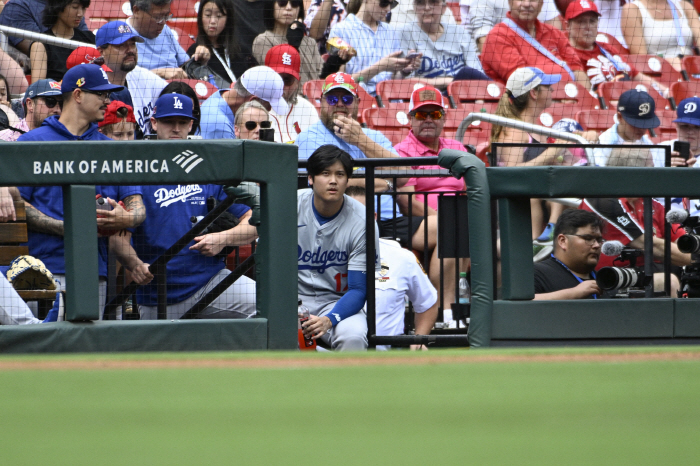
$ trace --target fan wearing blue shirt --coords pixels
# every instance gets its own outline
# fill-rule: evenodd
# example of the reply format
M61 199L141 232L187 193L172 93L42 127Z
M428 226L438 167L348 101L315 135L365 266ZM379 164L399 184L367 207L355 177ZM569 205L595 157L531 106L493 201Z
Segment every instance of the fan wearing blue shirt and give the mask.
M192 227L192 218L200 218L208 214L207 199L212 196L220 202L227 197L220 185L184 185L141 186L147 213L146 220L132 233L133 247L127 239L113 244L114 250L124 266L132 272L132 279L141 286L137 295L141 319L157 319L157 290L149 266ZM171 259L166 265L167 291L167 319L178 319L207 293L230 273L225 267L224 259L219 254L224 247L248 244L257 237L257 230L248 223L252 212L246 206L234 204L227 210L241 221L238 225L228 230L199 236L188 246ZM161 96L157 101L151 122L159 140L185 140L193 122L191 98L174 93ZM247 318L256 314L256 282L243 275L200 314L201 318Z

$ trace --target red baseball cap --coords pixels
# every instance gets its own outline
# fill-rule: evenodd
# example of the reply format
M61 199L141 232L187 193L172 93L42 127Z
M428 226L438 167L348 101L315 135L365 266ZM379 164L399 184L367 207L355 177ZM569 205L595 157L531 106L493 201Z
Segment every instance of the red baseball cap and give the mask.
M298 80L300 79L300 55L296 48L287 44L282 44L272 47L267 53L265 59L265 65L271 68L279 74L284 73L292 75Z
M439 90L432 86L426 85L415 89L412 93L409 105L409 112L416 110L421 107L429 105L437 105L444 109L448 107L447 103Z
M337 88L341 88L346 90L356 97L358 94L358 86L350 74L339 72L330 75L326 78L322 89L322 93L325 94L330 91Z
M80 64L92 64L97 58L101 58L101 54L96 48L83 46L75 49L69 56L66 61L66 66L68 70ZM95 63L101 65L102 69L108 72L113 72L110 68L105 65L103 59L101 63Z
M578 0L570 3L566 9L565 18L567 21L575 18L585 13L593 12L600 17L601 15L592 0Z
M100 128L106 125L113 124L121 123L124 118L117 116L117 111L121 108L126 108L127 110L126 122L136 123L133 108L123 102L116 100L111 101L106 110L104 120L97 123Z

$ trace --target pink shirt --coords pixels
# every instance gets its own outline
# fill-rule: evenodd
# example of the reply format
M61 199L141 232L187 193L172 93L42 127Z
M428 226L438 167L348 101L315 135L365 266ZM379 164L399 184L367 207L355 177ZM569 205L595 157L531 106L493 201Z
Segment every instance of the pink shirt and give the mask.
M412 129L405 139L394 147L400 156L405 157L420 157L437 156L439 151L443 149L453 149L465 152L464 146L454 139L439 138L439 147L437 152L432 150L426 146L415 137ZM415 192L436 192L459 191L465 191L466 188L463 180L458 180L451 176L439 178L438 177L422 178L411 178L405 186L415 186ZM428 206L435 210L438 210L438 194L428 195ZM443 167L436 165L431 166L413 166L412 169L439 169ZM423 196L416 196L416 202L423 202Z
M0 131L0 139L5 141L12 142L16 141L21 135L21 133L13 131L11 129L8 129ZM29 129L26 123L26 119L21 119L15 127L22 130L29 131Z

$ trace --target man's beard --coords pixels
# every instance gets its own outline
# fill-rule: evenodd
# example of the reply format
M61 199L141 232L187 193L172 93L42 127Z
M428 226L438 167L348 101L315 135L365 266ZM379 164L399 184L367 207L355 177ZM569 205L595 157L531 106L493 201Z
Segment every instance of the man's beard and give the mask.
M137 61L136 60L132 63L127 64L124 62L122 63L120 67L120 70L127 73L133 70L134 70L137 65Z

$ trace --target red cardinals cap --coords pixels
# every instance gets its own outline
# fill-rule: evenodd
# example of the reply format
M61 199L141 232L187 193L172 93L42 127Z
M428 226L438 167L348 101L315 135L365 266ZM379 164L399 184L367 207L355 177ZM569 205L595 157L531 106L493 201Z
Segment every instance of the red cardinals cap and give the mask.
M117 111L121 108L126 108L127 112L126 118L126 122L132 123L136 123L133 108L125 103L120 101L115 100L110 102L105 112L105 116L103 121L98 122L98 125L100 128L106 125L120 123L124 118L117 115Z
M416 89L412 92L409 107L409 112L416 110L422 106L431 105L437 105L444 109L448 107L440 91L433 87L427 85Z
M66 61L66 68L69 69L81 64L92 64L97 60L96 64L100 65L105 71L109 72L113 71L105 65L100 53L96 48L83 46L75 49L69 56Z
M585 13L593 12L600 17L601 15L592 0L578 0L570 3L566 9L565 18L566 20L570 20L575 18Z
M325 94L330 91L337 88L341 88L346 90L355 96L359 95L358 94L358 87L355 81L350 74L340 72L329 75L326 79L322 88L322 93Z
M296 48L287 44L282 44L272 47L267 53L265 59L265 65L271 68L279 74L284 73L292 75L298 80L300 79L300 55Z

